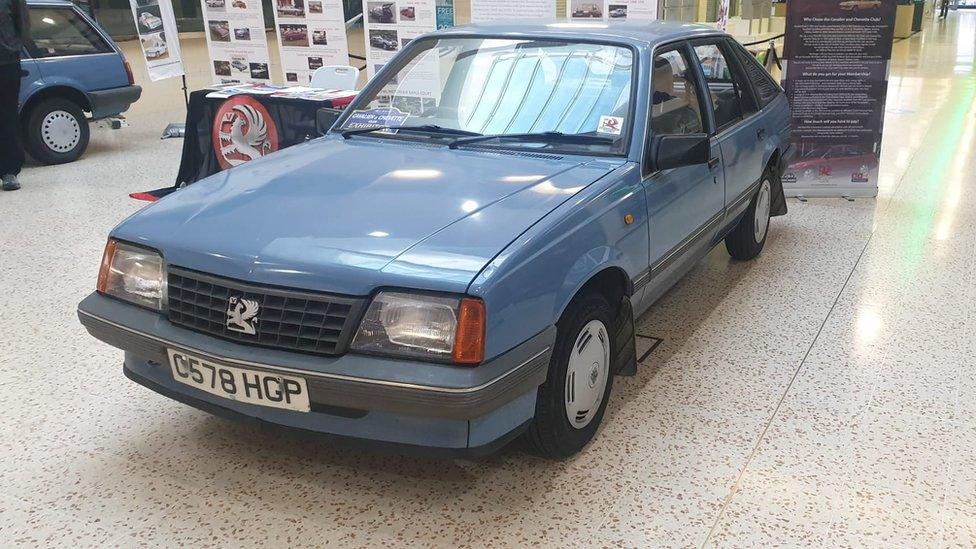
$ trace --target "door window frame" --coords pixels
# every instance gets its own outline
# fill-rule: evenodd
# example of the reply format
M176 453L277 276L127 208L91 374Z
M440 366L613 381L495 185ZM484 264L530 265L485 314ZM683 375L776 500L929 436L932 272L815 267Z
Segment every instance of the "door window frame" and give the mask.
M651 120L653 115L654 77L654 61L659 55L673 51L678 51L683 54L683 58L688 65L686 69L686 78L690 77L698 91L697 95L702 121L703 133L712 138L715 134L715 122L710 99L706 100L705 95L709 93L704 86L703 74L690 40L685 38L675 40L658 44L651 52L648 64L649 75L648 80L649 84L644 136L640 162L642 179L646 179L657 172L650 170L646 161L648 152L653 136ZM722 35L716 35L711 39L720 39Z
M693 52L698 74L707 92L708 110L713 121L711 136L715 136L726 132L739 126L756 114L761 110L755 99L751 85L751 81L743 74L744 70L739 64L733 52L729 51L730 47L726 42L730 39L723 36L715 36L689 40L689 46ZM718 48L728 67L733 86L739 89L743 89L756 108L747 114L741 93L736 93L737 102L739 106L739 117L719 127L718 122L715 118L714 106L711 95L701 62L694 50L695 46L712 45Z

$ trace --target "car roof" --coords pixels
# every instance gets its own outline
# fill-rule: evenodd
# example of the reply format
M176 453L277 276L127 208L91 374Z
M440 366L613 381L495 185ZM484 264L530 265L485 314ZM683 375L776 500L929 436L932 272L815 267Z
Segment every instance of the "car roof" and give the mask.
M704 36L726 35L725 33L709 26L696 24L666 21L618 22L608 23L559 20L554 22L550 21L506 21L458 26L436 31L433 36L466 36L481 35L522 37L526 36L554 38L595 40L640 45L652 45L677 39Z

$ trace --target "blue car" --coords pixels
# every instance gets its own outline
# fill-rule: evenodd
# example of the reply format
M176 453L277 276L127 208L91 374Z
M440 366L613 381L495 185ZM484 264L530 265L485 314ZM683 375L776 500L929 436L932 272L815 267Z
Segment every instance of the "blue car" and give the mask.
M86 15L70 2L62 0L28 0L32 40L25 48L22 57L23 74L19 100L25 147L32 157L43 164L57 164L75 161L85 152L89 140L89 125L86 111L95 120L119 115L141 96L141 87L134 85L131 71L117 45Z
M789 156L789 107L782 91L750 54L728 36L708 28L659 22L636 25L496 25L444 29L414 40L376 75L324 136L227 170L177 191L120 223L110 234L95 292L79 305L80 320L93 336L125 351L124 375L154 391L209 412L383 445L477 456L522 435L540 454L558 459L578 452L598 432L615 376L636 373L635 319L720 241L737 260L755 258L766 241L770 217L787 213L779 177Z

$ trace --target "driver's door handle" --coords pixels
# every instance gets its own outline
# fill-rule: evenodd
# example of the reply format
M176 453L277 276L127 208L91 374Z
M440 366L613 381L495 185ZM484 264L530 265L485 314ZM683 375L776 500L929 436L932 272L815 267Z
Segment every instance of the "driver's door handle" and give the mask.
M708 161L707 165L710 170L714 170L719 164L719 158L715 157L713 157Z

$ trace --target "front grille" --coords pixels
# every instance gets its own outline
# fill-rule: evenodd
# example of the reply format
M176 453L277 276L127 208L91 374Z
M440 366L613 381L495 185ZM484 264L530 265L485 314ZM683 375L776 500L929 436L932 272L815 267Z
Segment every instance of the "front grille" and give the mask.
M341 355L347 348L359 316L362 300L358 298L256 285L182 269L170 266L168 277L168 317L171 322L197 331L240 342L287 350L326 355ZM231 297L258 304L257 315L247 324L255 329L253 334L233 330L228 327L228 310Z

